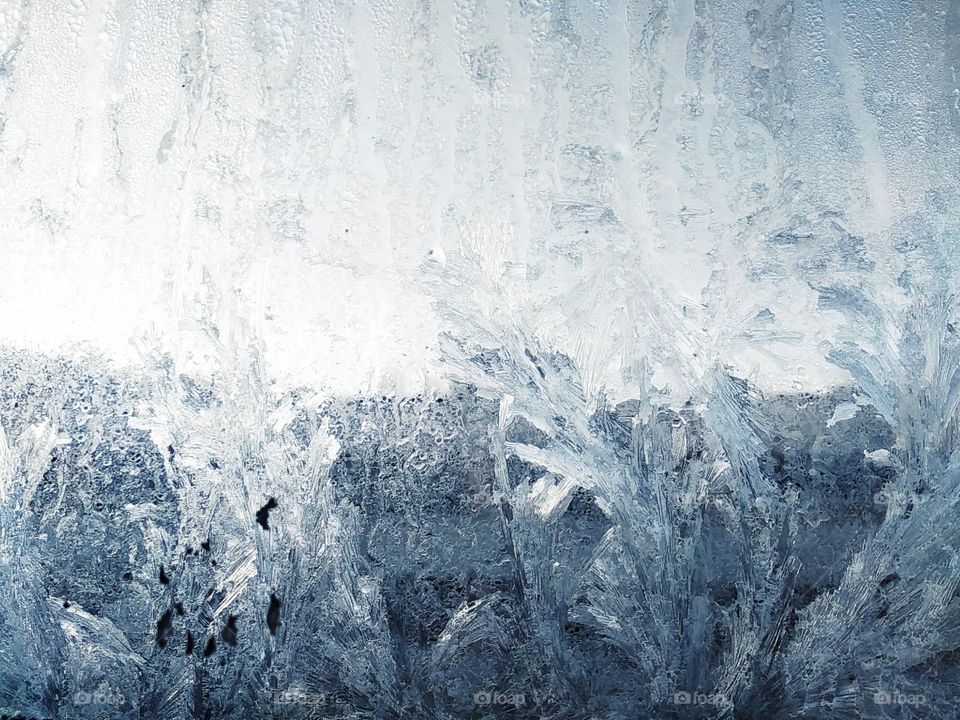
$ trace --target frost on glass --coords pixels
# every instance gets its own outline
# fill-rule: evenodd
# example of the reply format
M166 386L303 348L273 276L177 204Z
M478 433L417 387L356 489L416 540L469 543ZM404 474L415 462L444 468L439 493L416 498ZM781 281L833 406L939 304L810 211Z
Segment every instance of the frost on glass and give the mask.
M960 714L960 524L958 243L960 8L954 3L699 0L664 2L222 0L174 2L12 0L0 8L0 717L85 719L412 718L683 719L955 718Z

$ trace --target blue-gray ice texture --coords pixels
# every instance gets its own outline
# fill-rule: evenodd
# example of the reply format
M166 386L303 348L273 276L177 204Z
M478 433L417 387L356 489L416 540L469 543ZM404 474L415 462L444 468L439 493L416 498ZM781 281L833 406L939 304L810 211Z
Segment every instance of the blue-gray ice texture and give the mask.
M289 719L809 720L960 717L960 317L956 295L960 273L960 4L956 1L725 0L277 1L9 3L0 4L0 124L3 342L0 358L0 716L97 720ZM16 341L74 332L135 348L135 362L111 363L92 350L26 349ZM173 334L158 325L127 342L136 301L161 287L172 296ZM353 372L430 378L390 390L356 390ZM276 368L314 372L300 383L277 382ZM192 344L169 343L180 329Z

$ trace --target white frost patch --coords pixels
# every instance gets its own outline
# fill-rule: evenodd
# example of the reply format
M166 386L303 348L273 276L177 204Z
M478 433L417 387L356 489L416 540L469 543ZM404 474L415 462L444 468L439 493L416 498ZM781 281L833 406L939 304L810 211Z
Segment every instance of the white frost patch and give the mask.
M572 495L579 483L570 478L564 478L558 481L548 475L537 480L532 487L529 496L529 500L534 506L538 514L545 519L553 519L565 509Z
M841 403L836 407L832 416L826 423L827 427L832 427L839 422L851 419L859 412L860 406L854 403Z
M867 461L877 467L893 467L895 464L889 450L885 449L878 449L870 452L864 450L864 456Z

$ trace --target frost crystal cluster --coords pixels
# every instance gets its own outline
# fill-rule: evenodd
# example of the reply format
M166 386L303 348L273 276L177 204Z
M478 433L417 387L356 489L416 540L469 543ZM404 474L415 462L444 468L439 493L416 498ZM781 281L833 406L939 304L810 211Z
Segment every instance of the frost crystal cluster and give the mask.
M0 0L0 718L76 720L699 720L950 720L960 714L960 3L936 0Z

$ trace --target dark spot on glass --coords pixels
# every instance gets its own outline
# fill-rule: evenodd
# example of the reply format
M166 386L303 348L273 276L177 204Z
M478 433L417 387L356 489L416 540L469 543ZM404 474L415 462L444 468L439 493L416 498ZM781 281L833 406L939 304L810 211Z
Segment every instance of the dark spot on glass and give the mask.
M268 501L256 514L256 522L265 530L269 530L269 512L279 506L277 502L273 497L270 497Z
M156 632L156 642L159 647L165 648L170 636L173 631L173 614L171 610L166 610L157 623Z
M237 627L237 615L230 615L222 631L222 639L229 645L234 647L237 643L237 636L238 632Z
M282 603L280 599L275 594L271 593L269 608L267 614L267 622L268 628L271 634L275 635L280 623L280 611Z

